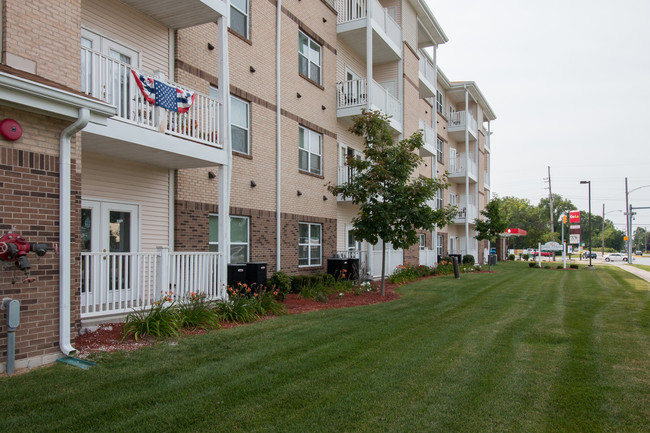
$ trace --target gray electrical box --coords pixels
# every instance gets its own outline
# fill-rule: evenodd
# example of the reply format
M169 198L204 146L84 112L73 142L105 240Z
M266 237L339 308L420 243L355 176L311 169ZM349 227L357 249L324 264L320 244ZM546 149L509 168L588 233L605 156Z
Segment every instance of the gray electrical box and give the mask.
M7 325L9 331L14 331L19 326L20 322L20 302L17 300L5 300L3 307L7 309Z

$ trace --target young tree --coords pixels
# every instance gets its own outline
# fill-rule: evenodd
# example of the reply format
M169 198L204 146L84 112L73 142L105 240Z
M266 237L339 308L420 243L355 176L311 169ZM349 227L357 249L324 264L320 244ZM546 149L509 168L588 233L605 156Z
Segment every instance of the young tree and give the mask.
M417 229L431 230L436 226L445 226L451 222L456 209L450 206L440 209L433 209L426 203L435 197L438 191L447 187L446 176L440 179L413 177L414 171L423 160L417 153L423 145L422 134L419 130L409 138L395 143L388 125L388 116L375 111L366 111L356 117L350 131L365 138L364 159L349 158L347 163L354 174L346 183L339 185L328 184L328 190L335 195L342 195L361 207L353 222L352 233L356 239L364 240L372 244L383 241L381 293L385 297L385 265L386 243L390 242L396 248L406 248L418 242Z
M485 209L481 211L481 215L486 219L477 218L475 221L475 230L478 234L474 237L478 240L488 240L497 244L502 235L508 227L508 221L500 207L501 201L497 196L486 205ZM491 265L489 265L489 269L491 269Z

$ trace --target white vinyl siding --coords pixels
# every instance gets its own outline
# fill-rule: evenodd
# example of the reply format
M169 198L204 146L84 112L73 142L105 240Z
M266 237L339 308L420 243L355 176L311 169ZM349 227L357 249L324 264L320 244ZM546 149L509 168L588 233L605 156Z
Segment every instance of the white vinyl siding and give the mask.
M140 245L142 251L155 251L158 246L169 245L169 169L88 153L83 153L82 160L82 198L128 203L140 205Z
M140 67L145 71L151 73L157 70L164 71L169 77L169 29L164 25L116 0L83 0L82 5L82 25L90 30L137 50L141 56Z

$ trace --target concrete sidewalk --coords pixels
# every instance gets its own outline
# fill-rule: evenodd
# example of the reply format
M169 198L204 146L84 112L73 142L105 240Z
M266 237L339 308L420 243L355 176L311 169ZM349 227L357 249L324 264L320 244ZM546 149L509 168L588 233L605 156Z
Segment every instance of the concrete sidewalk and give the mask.
M650 271L647 271L628 264L623 264L621 265L616 265L620 268L639 277L645 281L650 283Z

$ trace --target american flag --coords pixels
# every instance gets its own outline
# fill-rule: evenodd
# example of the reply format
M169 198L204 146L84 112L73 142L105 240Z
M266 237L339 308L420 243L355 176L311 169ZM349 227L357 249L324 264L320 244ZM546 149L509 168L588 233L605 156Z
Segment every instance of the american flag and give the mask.
M147 101L170 111L184 113L189 110L194 101L195 93L190 91L186 91L151 78L132 70L133 75L140 90Z

